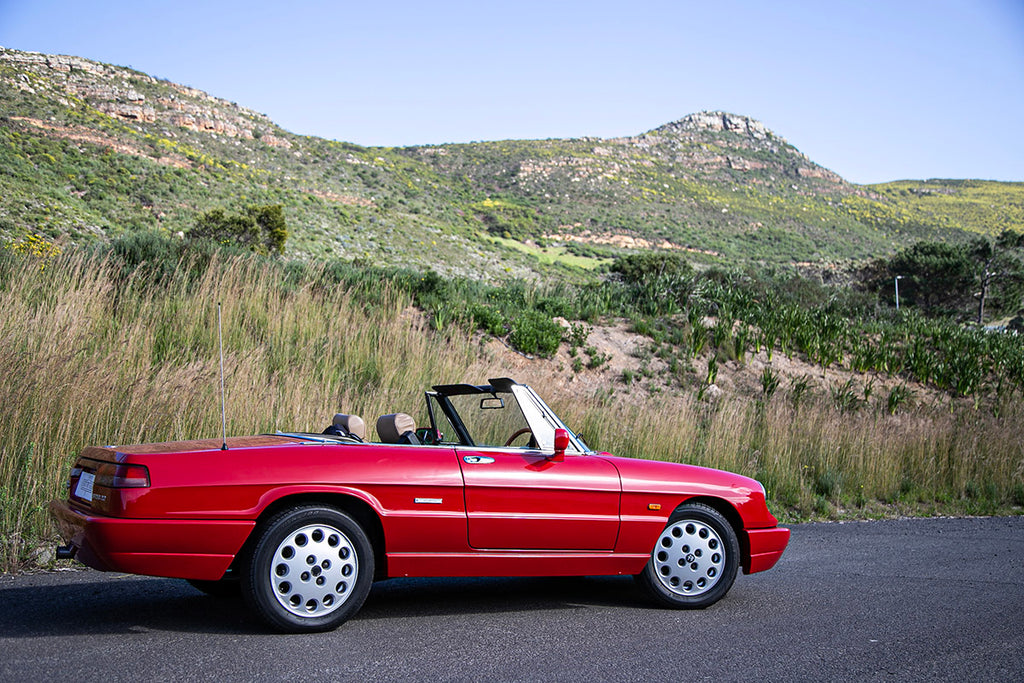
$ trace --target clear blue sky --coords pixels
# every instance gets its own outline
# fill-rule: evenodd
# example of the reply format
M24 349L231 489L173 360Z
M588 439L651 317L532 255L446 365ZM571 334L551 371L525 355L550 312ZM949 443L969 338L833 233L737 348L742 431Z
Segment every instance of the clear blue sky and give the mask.
M758 118L817 162L858 183L934 177L1024 180L1024 0L762 0L514 1L249 1L0 0L0 45L23 50L76 55L129 67L204 90L261 112L292 132L372 145L394 146L487 140L633 135L703 109L720 109Z

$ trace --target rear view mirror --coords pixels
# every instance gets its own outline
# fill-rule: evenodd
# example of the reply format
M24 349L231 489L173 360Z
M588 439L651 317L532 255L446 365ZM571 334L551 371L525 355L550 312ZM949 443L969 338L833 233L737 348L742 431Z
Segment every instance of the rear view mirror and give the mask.
M568 431L564 429L559 428L555 430L554 441L554 453L550 460L556 462L564 461L565 452L570 442Z
M480 404L480 410L500 409L504 408L504 402L502 398L498 397L482 398Z

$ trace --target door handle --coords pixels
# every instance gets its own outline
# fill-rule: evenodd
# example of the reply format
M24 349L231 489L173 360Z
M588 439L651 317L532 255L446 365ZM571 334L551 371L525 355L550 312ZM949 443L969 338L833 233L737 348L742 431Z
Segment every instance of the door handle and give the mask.
M463 457L464 462L471 464L487 464L495 462L494 458L485 456L470 456L468 455Z

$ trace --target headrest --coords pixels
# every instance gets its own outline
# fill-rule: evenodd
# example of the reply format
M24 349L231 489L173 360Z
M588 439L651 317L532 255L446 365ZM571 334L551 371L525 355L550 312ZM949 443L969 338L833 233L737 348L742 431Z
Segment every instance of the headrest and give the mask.
M361 439L365 439L366 430L364 421L360 417L353 415L349 415L338 413L333 417L333 425L343 431L351 434Z
M404 434L415 431L415 422L413 418L407 414L401 413L396 413L382 416L378 418L376 425L376 431L383 442L388 443L398 443Z

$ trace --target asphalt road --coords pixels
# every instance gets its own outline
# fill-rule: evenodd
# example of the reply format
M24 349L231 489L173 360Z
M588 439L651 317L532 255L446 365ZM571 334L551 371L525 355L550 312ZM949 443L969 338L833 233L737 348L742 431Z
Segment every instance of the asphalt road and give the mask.
M79 571L0 578L0 681L232 680L421 680L682 681L705 680L1024 680L1024 517L1013 518L916 520L795 525L790 546L780 563L767 573L739 577L728 597L711 608L693 613L652 608L629 578L391 580L376 585L361 613L335 632L309 635L279 635L267 632L238 601L205 597L181 581Z

